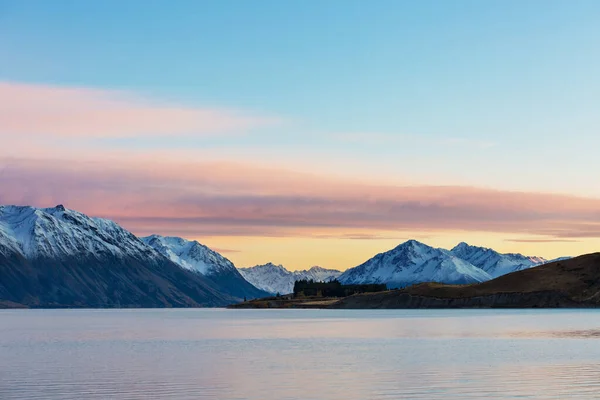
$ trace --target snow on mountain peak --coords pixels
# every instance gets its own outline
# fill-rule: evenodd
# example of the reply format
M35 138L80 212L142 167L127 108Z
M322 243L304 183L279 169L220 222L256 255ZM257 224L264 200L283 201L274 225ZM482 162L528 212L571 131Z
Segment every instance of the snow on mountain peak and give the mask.
M257 287L268 292L273 293L287 294L293 292L294 283L299 280L330 281L337 278L341 273L340 271L314 266L308 270L294 271L289 271L281 265L276 265L270 262L269 263L248 268L239 268L240 273L244 276L244 278Z
M470 245L463 241L463 242L458 243L451 251L454 251L465 250L471 247Z
M408 240L391 250L377 255L359 266L347 270L338 278L343 284L384 283L392 288L405 286L415 283L432 281L450 283L463 283L482 282L490 279L490 275L466 261L456 257L447 250L434 248L415 240Z
M143 242L152 247L167 258L186 269L199 272L207 276L228 271L236 271L235 267L232 262L220 254L195 240L191 241L180 237L164 236L154 234L147 237L140 238Z
M19 253L28 258L47 258L85 256L90 256L98 257L109 254L114 257L123 257L125 253L132 254L148 253L149 249L132 234L112 221L99 218L92 218L76 211L70 210L61 205L50 208L38 208L27 206L9 206L0 206L0 241L9 246L18 248ZM157 253L149 255L158 257Z
M543 257L531 257L516 253L511 253L503 254L489 248L474 246L461 242L451 250L452 254L467 261L490 274L493 278L513 272L529 268L547 262Z

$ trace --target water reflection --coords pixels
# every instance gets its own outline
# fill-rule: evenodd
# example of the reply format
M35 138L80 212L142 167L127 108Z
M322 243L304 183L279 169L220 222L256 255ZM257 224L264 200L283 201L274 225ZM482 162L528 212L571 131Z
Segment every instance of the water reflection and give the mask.
M483 398L594 398L600 387L600 348L596 339L600 333L600 313L593 311L386 311L325 311L313 310L264 312L251 310L112 310L108 311L63 310L59 311L0 311L0 399L148 399L254 399L269 400L292 399L410 399Z

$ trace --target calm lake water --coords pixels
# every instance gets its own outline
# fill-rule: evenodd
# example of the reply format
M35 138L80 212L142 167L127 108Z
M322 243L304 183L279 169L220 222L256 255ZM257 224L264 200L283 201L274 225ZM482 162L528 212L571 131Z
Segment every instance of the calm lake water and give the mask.
M185 310L16 310L0 311L0 399L198 399L315 400L515 398L600 398L600 311L550 310L387 310L383 311L313 310L251 310L189 309Z

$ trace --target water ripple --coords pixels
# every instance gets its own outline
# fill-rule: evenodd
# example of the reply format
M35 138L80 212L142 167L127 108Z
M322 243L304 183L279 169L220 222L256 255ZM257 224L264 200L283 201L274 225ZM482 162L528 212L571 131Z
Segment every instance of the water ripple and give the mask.
M596 398L600 390L600 330L593 326L600 320L598 312L543 312L535 314L521 311L429 313L322 312L315 310L294 314L242 312L231 313L208 310L151 312L114 310L105 312L62 311L0 312L0 399L96 399L343 400L529 398L533 399Z

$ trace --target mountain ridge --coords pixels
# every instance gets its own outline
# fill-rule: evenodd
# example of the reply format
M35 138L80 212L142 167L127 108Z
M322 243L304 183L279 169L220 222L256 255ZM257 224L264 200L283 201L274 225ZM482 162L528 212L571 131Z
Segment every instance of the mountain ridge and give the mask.
M342 284L386 283L391 288L403 287L416 283L430 281L441 281L449 283L465 283L482 282L491 278L486 272L455 256L448 250L435 248L415 240L408 240L392 249L378 254L356 267L347 270L338 278Z
M235 297L222 293L214 283L199 275L186 270L166 258L113 221L90 217L59 205L51 208L37 208L29 206L0 206L0 300L30 307L182 307L223 306L236 301Z
M362 309L421 308L527 308L600 307L600 253L592 253L564 260L550 263L507 274L486 282L467 285L452 285L432 283L424 283L393 291L355 295L342 299L331 306L331 308Z
M470 245L464 242L461 242L450 250L452 254L472 264L488 273L493 278L495 278L513 272L529 268L546 263L548 260L541 257L529 256L525 256L519 253L500 253L490 248L476 246Z
M316 266L306 270L290 271L280 265L269 263L248 268L238 268L228 259L197 241L171 236L152 235L140 238L110 220L88 216L60 205L48 208L6 205L0 207L0 300L4 302L34 306L83 306L87 304L97 307L132 306L211 306L224 305L245 298L255 298L277 293L291 293L295 281L302 279L321 281L338 279L343 283L386 283L390 288L403 287L422 282L458 283L465 284L480 282L550 262L542 257L531 257L516 253L503 254L489 248L474 246L461 242L450 250L435 248L415 240L409 240L358 265L343 272Z
M184 268L202 275L218 285L222 291L234 297L251 299L268 296L268 292L258 289L246 280L230 260L213 250L195 240L188 240L180 237L170 236L163 236L155 234L149 236L140 238L141 241L150 246L170 260Z
M271 262L246 268L238 268L243 277L255 286L272 294L285 294L292 293L295 281L306 279L318 281L329 281L338 277L342 272L332 269L328 269L318 266L314 266L306 270L290 271L281 265L276 265Z
M378 254L360 265L341 272L336 270L336 274L332 276L344 284L373 283L385 283L391 288L402 287L422 282L434 281L444 283L463 284L486 281L505 274L544 264L550 262L542 257L527 256L517 253L501 253L489 248L474 246L461 242L450 250L432 247L414 239L410 239L390 250ZM279 265L268 263L249 268L239 268L242 275L256 286L271 293L284 293L292 289L294 281L300 279L324 280L322 275L316 277L306 276L298 278L291 276L308 270L292 272ZM408 257L407 252L413 255Z

